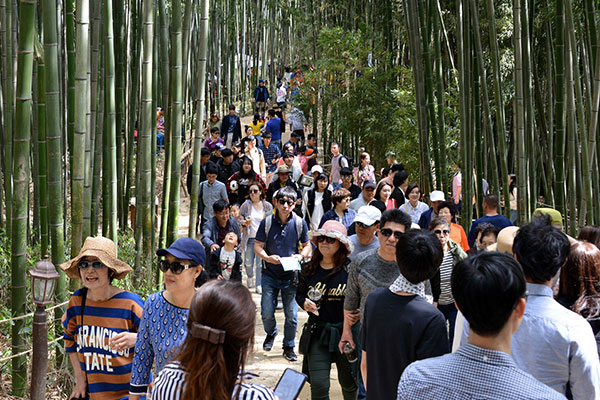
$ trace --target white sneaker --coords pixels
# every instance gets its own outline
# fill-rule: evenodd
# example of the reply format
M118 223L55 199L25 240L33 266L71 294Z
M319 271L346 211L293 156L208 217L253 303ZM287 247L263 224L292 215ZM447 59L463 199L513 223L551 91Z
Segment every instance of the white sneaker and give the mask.
M257 294L262 294L262 288L259 284L257 287L256 285L256 290L255 290Z
M247 280L247 287L249 288L253 288L254 286L254 278L248 277Z

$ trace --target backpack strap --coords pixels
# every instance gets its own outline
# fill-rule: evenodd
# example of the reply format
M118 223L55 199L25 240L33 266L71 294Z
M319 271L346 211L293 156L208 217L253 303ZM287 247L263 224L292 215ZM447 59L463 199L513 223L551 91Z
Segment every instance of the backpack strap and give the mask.
M265 243L268 239L268 237L270 229L272 224L272 220L273 214L270 215L265 218Z

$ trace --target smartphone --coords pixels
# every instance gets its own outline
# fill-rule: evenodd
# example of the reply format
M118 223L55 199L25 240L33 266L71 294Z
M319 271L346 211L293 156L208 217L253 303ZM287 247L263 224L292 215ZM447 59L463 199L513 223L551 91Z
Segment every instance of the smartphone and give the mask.
M288 368L286 368L284 372L280 378L275 388L274 394L278 396L279 400L295 400L299 395L307 379L307 376L295 370Z

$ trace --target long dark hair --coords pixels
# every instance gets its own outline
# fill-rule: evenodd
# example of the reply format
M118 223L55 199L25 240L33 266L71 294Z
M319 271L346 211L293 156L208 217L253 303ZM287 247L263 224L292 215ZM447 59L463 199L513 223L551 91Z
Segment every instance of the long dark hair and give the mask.
M239 395L232 396L240 371L244 370L248 351L253 348L256 308L249 290L238 282L230 281L212 280L201 287L193 297L190 307L187 325L188 333L177 354L174 358L185 369L187 376L182 395L182 400L229 400ZM224 343L218 344L196 337L192 333L194 327L199 325L225 332Z
M238 177L253 180L255 180L256 174L256 173L253 168L253 163L251 159L247 156L245 155L241 157L239 162L240 168L239 172ZM245 162L249 162L251 167L250 172L246 173L244 172L243 167L243 166Z
M328 277L333 275L342 269L345 269L347 265L350 262L348 258L348 251L346 246L338 240L340 245L337 251L334 256L334 267L330 273L326 276ZM306 264L301 273L306 277L314 275L317 271L321 263L323 256L319 249L317 244L317 247L313 249L311 260Z
M600 316L600 251L594 244L587 242L577 242L572 245L568 256L561 270L558 296L567 296L577 299L572 307L573 311L578 313L587 318Z

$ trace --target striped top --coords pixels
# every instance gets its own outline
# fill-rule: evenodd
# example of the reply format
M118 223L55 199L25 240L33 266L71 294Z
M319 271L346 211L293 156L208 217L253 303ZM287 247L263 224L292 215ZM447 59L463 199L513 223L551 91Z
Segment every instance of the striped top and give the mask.
M130 386L130 394L144 395L152 379L152 368L154 363L158 373L163 367L173 356L175 351L185 338L187 334L187 322L189 309L178 307L168 302L164 296L164 290L150 295L145 303L136 344Z
M81 368L87 374L88 388L91 400L99 399L108 400L127 399L133 358L133 348L115 352L110 349L108 343L113 336L122 332L137 332L141 319L144 302L137 294L125 291L119 293L104 301L94 301L87 297L85 307L85 314L82 319L82 295L81 290L77 290L71 297L66 311L62 318L62 322L64 329L64 341L67 354L77 352Z
M182 366L177 362L168 364L161 370L155 382L150 399L153 400L180 400L186 379L186 373ZM237 384L232 395L232 399L243 400L275 400L273 392L268 388L262 385L251 384L247 383Z
M452 304L454 301L451 290L451 278L453 266L453 257L451 252L447 250L444 254L442 263L440 267L440 285L441 293L439 299L439 305L445 305Z

